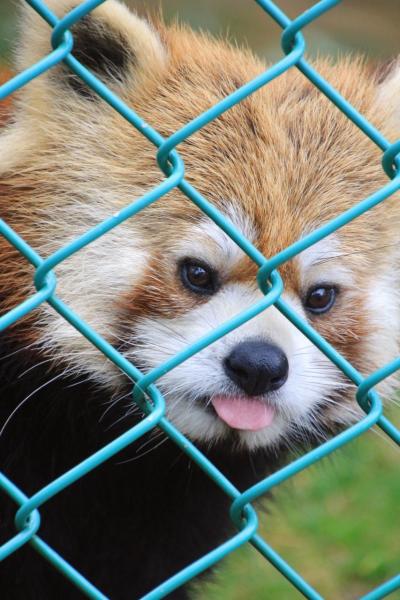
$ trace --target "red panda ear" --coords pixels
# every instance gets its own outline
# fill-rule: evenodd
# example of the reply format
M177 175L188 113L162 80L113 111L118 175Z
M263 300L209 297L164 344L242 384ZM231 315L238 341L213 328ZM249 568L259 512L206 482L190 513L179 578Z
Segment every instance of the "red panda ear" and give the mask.
M400 57L394 59L379 67L376 72L376 80L378 84L377 100L383 111L389 115L390 124L394 138L400 136Z
M158 77L166 62L167 53L157 33L148 22L138 17L124 5L115 0L108 0L104 4L92 11L76 23L71 29L74 39L73 56L100 78L105 83L119 87L146 84L142 79ZM23 69L49 52L51 31L46 23L28 7L23 16L24 21L22 38L23 44L19 57L19 68ZM96 96L88 86L65 65L61 65L49 71L49 80L64 87L68 86L75 92L84 97L94 99ZM47 4L60 18L79 4L76 0L50 0Z

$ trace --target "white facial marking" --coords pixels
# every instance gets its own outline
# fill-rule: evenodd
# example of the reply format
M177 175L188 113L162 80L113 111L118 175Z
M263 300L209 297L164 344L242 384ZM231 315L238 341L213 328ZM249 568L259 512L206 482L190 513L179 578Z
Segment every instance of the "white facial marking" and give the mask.
M340 261L340 257L344 254L339 240L335 234L332 234L314 244L299 254L296 258L300 268L301 286L305 290L314 284L320 283L333 283L348 286L355 282L350 270Z
M146 252L141 248L133 221L129 221L122 224L59 264L55 270L57 277L57 296L62 300L97 332L116 347L119 341L114 335L116 314L115 300L132 290L132 283L142 276L148 258ZM56 360L68 361L70 373L86 375L113 390L121 381L121 374L109 360L91 343L52 308L44 304L39 319L40 326L44 325L38 345ZM65 226L63 237L55 235L52 242L41 248L42 255L46 256L80 236L76 224L74 228ZM83 209L81 215L82 219L80 224L83 234L93 223ZM101 211L97 210L95 222L101 220ZM103 214L104 220L110 214ZM75 231L72 236L69 231Z
M398 357L399 353L400 327L400 313L399 309L400 295L397 260L393 255L393 265L388 269L375 273L373 279L373 285L367 285L365 290L366 308L368 316L369 330L365 356L365 375L369 374L374 370L382 367ZM377 386L377 390L385 396L392 394L394 387L398 382L398 372L390 377L386 378Z
M214 222L210 219L206 217L197 224L192 230L190 239L184 240L180 243L176 244L174 250L174 255L177 259L188 256L204 260L209 263L216 269L226 273L236 265L245 255L241 248ZM235 209L230 205L224 215L228 221L232 224L251 242L255 240L256 235L255 228L250 219L240 211Z

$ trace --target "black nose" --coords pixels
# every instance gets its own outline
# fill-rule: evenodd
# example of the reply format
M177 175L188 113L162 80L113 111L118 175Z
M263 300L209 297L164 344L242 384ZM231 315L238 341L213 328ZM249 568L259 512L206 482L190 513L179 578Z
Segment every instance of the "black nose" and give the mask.
M249 395L252 396L260 395L280 388L287 381L289 367L287 358L283 351L275 345L262 341L255 340L240 343L233 350L229 356L225 359L224 364L225 371L232 381L233 381Z

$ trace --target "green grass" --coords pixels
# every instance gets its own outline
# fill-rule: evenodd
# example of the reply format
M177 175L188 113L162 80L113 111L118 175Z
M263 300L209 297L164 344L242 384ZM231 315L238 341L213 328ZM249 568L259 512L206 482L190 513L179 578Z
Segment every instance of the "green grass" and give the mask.
M400 571L400 540L399 536L400 514L400 450L375 434L369 433L335 454L334 458L326 459L279 488L273 501L267 502L266 511L260 515L262 535L324 598L346 600L357 598ZM194 599L199 600L298 600L303 597L249 545L227 557L218 569L216 577L202 586L195 586ZM400 599L400 591L390 595L390 600Z

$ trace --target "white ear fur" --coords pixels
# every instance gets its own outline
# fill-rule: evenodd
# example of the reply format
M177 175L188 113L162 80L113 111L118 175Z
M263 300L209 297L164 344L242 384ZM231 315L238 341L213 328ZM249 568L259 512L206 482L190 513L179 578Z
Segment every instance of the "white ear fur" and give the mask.
M377 99L377 103L381 106L383 111L389 115L390 120L390 124L393 129L394 138L400 136L400 57L391 66L389 72L382 82L378 84Z

